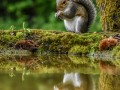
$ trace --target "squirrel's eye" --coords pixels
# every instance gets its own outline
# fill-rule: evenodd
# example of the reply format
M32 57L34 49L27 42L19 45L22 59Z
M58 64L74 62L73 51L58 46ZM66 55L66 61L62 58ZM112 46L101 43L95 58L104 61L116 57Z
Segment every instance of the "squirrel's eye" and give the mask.
M61 2L64 4L66 4L66 1Z

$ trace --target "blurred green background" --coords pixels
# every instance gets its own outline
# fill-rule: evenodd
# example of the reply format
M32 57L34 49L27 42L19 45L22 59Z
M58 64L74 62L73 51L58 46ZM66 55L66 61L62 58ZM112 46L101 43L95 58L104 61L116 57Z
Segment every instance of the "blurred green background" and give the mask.
M65 31L64 25L62 21L63 20L56 19L54 16L54 15L56 11L56 2L55 0L51 1L53 0L1 0L0 11L0 30L4 30L12 28L13 29L17 30L22 28L23 26L23 22L25 23L25 27L33 29L37 29L54 30L58 30ZM98 12L95 23L91 26L90 31L101 31L101 27L99 19L99 14ZM96 6L95 0L93 0L95 4Z

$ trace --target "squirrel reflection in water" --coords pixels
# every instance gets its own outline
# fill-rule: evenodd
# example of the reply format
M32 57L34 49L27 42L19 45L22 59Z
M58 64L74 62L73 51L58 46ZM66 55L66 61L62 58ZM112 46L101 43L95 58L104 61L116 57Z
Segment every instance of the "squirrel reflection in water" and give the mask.
M91 76L86 74L72 73L65 73L63 79L63 81L57 85L54 86L54 90L94 90L93 87L94 89L93 85L93 82Z

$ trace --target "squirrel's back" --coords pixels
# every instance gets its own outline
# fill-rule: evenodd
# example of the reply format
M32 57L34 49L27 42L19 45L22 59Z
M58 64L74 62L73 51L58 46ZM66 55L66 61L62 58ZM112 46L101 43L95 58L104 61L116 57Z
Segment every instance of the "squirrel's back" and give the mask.
M87 24L89 25L87 25L89 29L90 26L94 21L96 17L96 9L92 1L90 0L72 0L73 2L78 3L84 6L86 9L88 13L88 23Z

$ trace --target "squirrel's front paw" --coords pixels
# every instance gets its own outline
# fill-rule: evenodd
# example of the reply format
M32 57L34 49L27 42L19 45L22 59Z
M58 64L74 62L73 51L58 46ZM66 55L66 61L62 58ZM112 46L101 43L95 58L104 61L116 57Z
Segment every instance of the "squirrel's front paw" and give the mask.
M63 11L57 11L59 12L55 13L55 17L62 19L63 17Z

